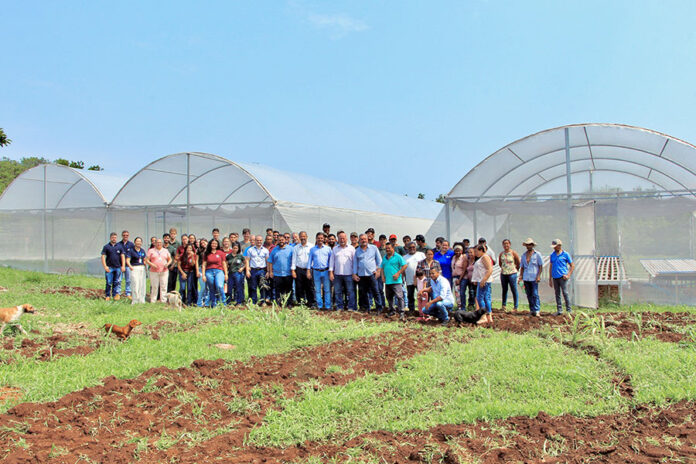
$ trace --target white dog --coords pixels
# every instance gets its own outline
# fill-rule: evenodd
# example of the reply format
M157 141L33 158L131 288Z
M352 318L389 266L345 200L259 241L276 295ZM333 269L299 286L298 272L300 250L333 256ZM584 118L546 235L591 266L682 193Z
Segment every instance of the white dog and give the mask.
M182 310L182 302L181 297L179 293L175 291L171 291L173 292L168 292L165 297L168 306L176 307L180 313Z

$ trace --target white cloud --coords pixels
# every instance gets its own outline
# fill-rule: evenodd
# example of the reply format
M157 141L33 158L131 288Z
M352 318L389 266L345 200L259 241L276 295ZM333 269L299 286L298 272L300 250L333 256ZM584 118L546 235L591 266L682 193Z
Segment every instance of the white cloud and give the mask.
M369 27L364 21L353 18L345 14L336 14L330 15L310 13L307 17L307 20L316 28L328 30L330 33L332 38L337 39L354 32L360 32L368 29Z

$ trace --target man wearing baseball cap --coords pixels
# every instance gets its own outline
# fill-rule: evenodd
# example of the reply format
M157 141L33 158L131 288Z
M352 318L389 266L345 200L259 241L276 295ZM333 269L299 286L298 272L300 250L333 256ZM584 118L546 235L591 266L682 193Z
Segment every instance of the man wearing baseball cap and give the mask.
M550 243L553 250L550 256L550 262L549 285L554 288L557 310L556 315L563 315L563 309L561 299L561 292L565 301L566 312L570 314L571 310L569 297L567 289L567 283L571 276L574 268L571 256L567 252L562 249L562 240L556 239Z
M528 238L521 244L528 249L521 257L520 262L520 270L518 280L523 282L525 291L527 296L531 315L537 317L540 315L540 300L538 292L538 285L540 281L543 267L543 258L541 254L533 248L537 245L532 238Z

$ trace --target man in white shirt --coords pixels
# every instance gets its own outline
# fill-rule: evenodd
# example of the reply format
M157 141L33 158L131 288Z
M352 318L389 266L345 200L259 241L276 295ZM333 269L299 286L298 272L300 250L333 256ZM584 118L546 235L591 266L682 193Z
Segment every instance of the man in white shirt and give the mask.
M338 235L338 244L333 248L329 263L329 275L334 287L334 305L337 310L344 310L344 293L347 294L347 306L349 311L356 311L356 306L354 286L352 275L353 271L353 261L355 252L355 248L348 244L348 239L346 233L341 231Z
M261 278L264 277L268 278L267 267L267 260L269 257L269 250L263 246L263 237L259 235L255 237L255 245L247 249L246 256L246 276L248 280L248 291L253 303L256 304L258 300L257 291ZM264 304L266 297L266 293L264 289L260 289L262 304Z
M296 302L299 304L305 304L310 307L314 306L315 302L314 293L314 286L312 280L307 277L307 273L310 251L313 245L308 242L308 237L305 231L299 232L299 242L294 246L291 264L291 270L292 276L295 282Z
M430 277L429 286L420 292L423 295L429 295L429 298L422 313L437 317L443 326L447 326L449 319L448 311L452 309L454 305L454 298L449 281L440 274L439 266L430 268Z
M409 310L413 313L416 311L415 304L416 300L415 295L416 285L415 274L418 263L426 259L425 254L421 252L417 251L417 246L415 242L409 242L406 247L407 253L403 256L407 266L405 273L406 284L407 288L407 301Z

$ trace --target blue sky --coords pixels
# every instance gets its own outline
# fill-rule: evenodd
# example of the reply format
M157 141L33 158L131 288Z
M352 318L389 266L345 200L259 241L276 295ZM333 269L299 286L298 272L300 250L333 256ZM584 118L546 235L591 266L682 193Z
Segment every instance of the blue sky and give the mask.
M21 2L0 0L1 17L0 123L13 141L0 155L17 159L24 156L64 157L102 165L108 172L131 173L158 157L182 151L202 151L415 196L420 191L430 199L447 192L473 166L500 147L533 132L569 123L610 122L643 126L696 143L695 27L696 2L644 1L532 1L382 2L368 1L162 2Z

